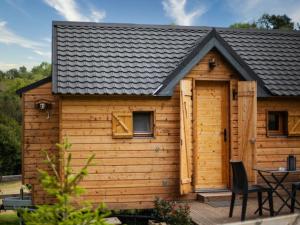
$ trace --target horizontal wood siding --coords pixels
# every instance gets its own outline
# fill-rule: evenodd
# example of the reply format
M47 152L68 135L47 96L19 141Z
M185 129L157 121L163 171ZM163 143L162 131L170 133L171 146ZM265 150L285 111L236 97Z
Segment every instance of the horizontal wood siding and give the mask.
M76 171L83 165L85 161L91 154L95 154L95 158L92 165L89 169L89 174L80 185L88 190L82 198L93 201L94 203L105 202L110 208L140 208L151 207L156 196L174 200L178 195L179 189L179 100L178 90L174 95L171 99L139 99L88 97L63 97L62 102L61 127L62 137L67 137L72 144L73 163L73 167ZM139 110L146 111L154 111L155 115L155 137L116 139L112 137L112 112L130 112Z
M23 173L23 184L33 184L33 199L35 204L49 203L52 199L47 198L39 183L37 169L50 170L44 162L45 157L41 150L50 150L51 153L56 154L57 152L55 145L59 140L58 107L58 97L52 95L51 90L51 83L47 83L29 91L24 93L22 97L23 105L23 140L22 147L23 151L22 153L23 157L22 161L23 167L22 169ZM52 102L52 108L50 111L50 118L47 119L47 112L42 112L35 108L35 102L40 100L46 100Z
M292 99L276 98L268 100L259 99L257 113L258 111L257 120L257 166L267 168L271 168L276 169L279 167L286 167L286 160L288 155L292 154L296 155L297 159L297 163L298 167L300 166L299 162L300 158L300 137L268 137L267 134L267 120L266 122L267 111L288 111L289 113L293 113L300 112L300 100L296 98Z

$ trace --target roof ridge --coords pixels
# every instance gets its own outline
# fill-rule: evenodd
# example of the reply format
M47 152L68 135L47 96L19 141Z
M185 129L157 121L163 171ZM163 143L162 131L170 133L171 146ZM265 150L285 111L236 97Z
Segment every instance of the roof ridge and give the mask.
M87 22L65 21L54 21L52 22L53 26L59 25L64 26L82 26L103 27L121 27L126 28L124 27L133 28L152 28L169 29L180 30L184 29L193 30L204 30L209 31L213 29L215 29L218 31L229 31L233 32L250 33L267 33L274 34L272 33L285 34L293 34L300 35L300 31L298 30L278 30L280 29L275 30L255 29L229 28L225 27L203 26L186 26L178 25L156 24L147 24L125 23L107 23Z

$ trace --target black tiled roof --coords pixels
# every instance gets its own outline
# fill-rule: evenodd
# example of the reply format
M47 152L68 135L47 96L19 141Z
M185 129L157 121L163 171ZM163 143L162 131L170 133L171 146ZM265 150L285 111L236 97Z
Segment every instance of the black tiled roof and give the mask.
M111 95L115 94L126 95L152 95L160 87L163 82L177 67L182 61L212 29L208 27L194 27L147 25L89 23L54 22L53 43L53 92L61 94L98 94ZM217 28L217 32L248 65L273 95L291 96L300 95L300 32L237 30Z

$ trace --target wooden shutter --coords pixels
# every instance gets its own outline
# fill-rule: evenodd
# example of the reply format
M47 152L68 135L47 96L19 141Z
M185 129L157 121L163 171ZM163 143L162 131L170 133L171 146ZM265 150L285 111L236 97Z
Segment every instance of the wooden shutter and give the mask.
M299 114L294 114L289 112L288 115L288 136L300 136L300 114L298 113Z
M192 128L191 124L192 114L192 80L181 80L180 83L180 191L181 195L190 193L192 190L191 182L192 180Z
M249 182L255 183L256 181L255 174L253 168L255 164L256 144L256 134L257 112L257 102L256 81L239 81L238 84L238 143L239 159L243 161L245 167L248 175Z
M112 115L112 130L113 138L131 138L133 135L133 124L132 113L130 112L113 112Z

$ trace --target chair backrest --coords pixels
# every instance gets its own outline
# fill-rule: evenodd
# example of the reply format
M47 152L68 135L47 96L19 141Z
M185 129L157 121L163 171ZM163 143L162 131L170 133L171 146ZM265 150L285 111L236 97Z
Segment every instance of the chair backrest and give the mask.
M246 171L242 161L231 161L230 163L232 167L233 179L232 189L234 192L241 193L247 193L248 191L248 180Z

